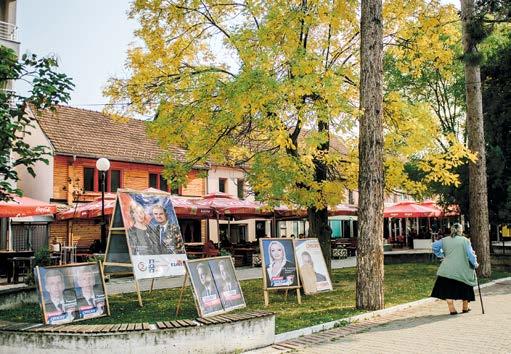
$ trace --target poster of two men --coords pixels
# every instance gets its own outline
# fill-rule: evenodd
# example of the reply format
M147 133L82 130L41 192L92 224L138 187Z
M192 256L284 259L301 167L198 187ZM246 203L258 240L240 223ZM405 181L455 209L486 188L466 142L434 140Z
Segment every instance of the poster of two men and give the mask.
M108 301L106 295L102 275L98 263L84 263L67 266L47 267L36 267L35 274L39 301L43 314L43 319L45 324L61 324L86 319L104 316L109 314Z

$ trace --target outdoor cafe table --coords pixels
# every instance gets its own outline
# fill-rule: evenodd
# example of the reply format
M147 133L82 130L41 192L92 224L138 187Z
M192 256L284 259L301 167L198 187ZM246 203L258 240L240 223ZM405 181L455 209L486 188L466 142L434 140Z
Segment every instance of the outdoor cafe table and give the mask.
M234 253L234 257L238 256L238 255L243 257L242 265L251 265L252 263L252 258L254 253L257 253L257 249L254 247L234 247L233 249Z
M25 274L29 273L31 269L33 269L35 261L35 256L21 256L19 257L13 257L8 259L10 266L8 270L7 277L7 282L11 284L11 279L14 284L19 283L19 277L24 269Z

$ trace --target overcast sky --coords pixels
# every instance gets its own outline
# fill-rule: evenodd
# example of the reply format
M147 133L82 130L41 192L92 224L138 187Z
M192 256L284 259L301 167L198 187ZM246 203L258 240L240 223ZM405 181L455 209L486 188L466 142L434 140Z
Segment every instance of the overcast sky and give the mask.
M54 54L59 58L61 71L72 77L76 86L72 94L70 105L95 110L102 110L102 104L107 103L107 99L102 96L102 89L111 76L126 76L124 65L127 50L130 43L134 41L133 31L138 26L135 22L128 20L127 16L130 0L21 0L18 1L17 22L19 29L19 39L21 43L21 53L30 52L42 56ZM444 0L441 2L458 4L458 0ZM17 89L24 89L20 85Z
M108 102L102 95L102 88L110 76L125 74L124 65L127 49L130 43L134 41L133 32L137 24L127 19L127 14L130 0L53 0L49 1L33 0L22 0L17 2L17 24L19 28L19 39L21 43L21 53L30 52L42 56L54 53L59 59L61 71L72 77L76 85L72 95L71 105L97 110L102 110L100 104Z

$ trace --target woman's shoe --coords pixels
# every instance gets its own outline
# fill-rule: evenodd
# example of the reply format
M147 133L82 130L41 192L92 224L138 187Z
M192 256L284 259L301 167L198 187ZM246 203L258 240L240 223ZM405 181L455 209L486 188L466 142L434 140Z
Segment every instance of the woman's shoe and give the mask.
M459 313L457 311L454 311L450 312L450 315L456 315Z
M464 309L463 308L462 313L467 313L471 311L470 307L469 309Z

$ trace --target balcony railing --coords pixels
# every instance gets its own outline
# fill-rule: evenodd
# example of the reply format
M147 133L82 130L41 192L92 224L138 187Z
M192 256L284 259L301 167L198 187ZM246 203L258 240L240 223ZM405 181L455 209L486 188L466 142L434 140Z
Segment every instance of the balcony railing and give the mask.
M11 23L0 21L0 39L3 39L13 41L17 41L17 26Z

